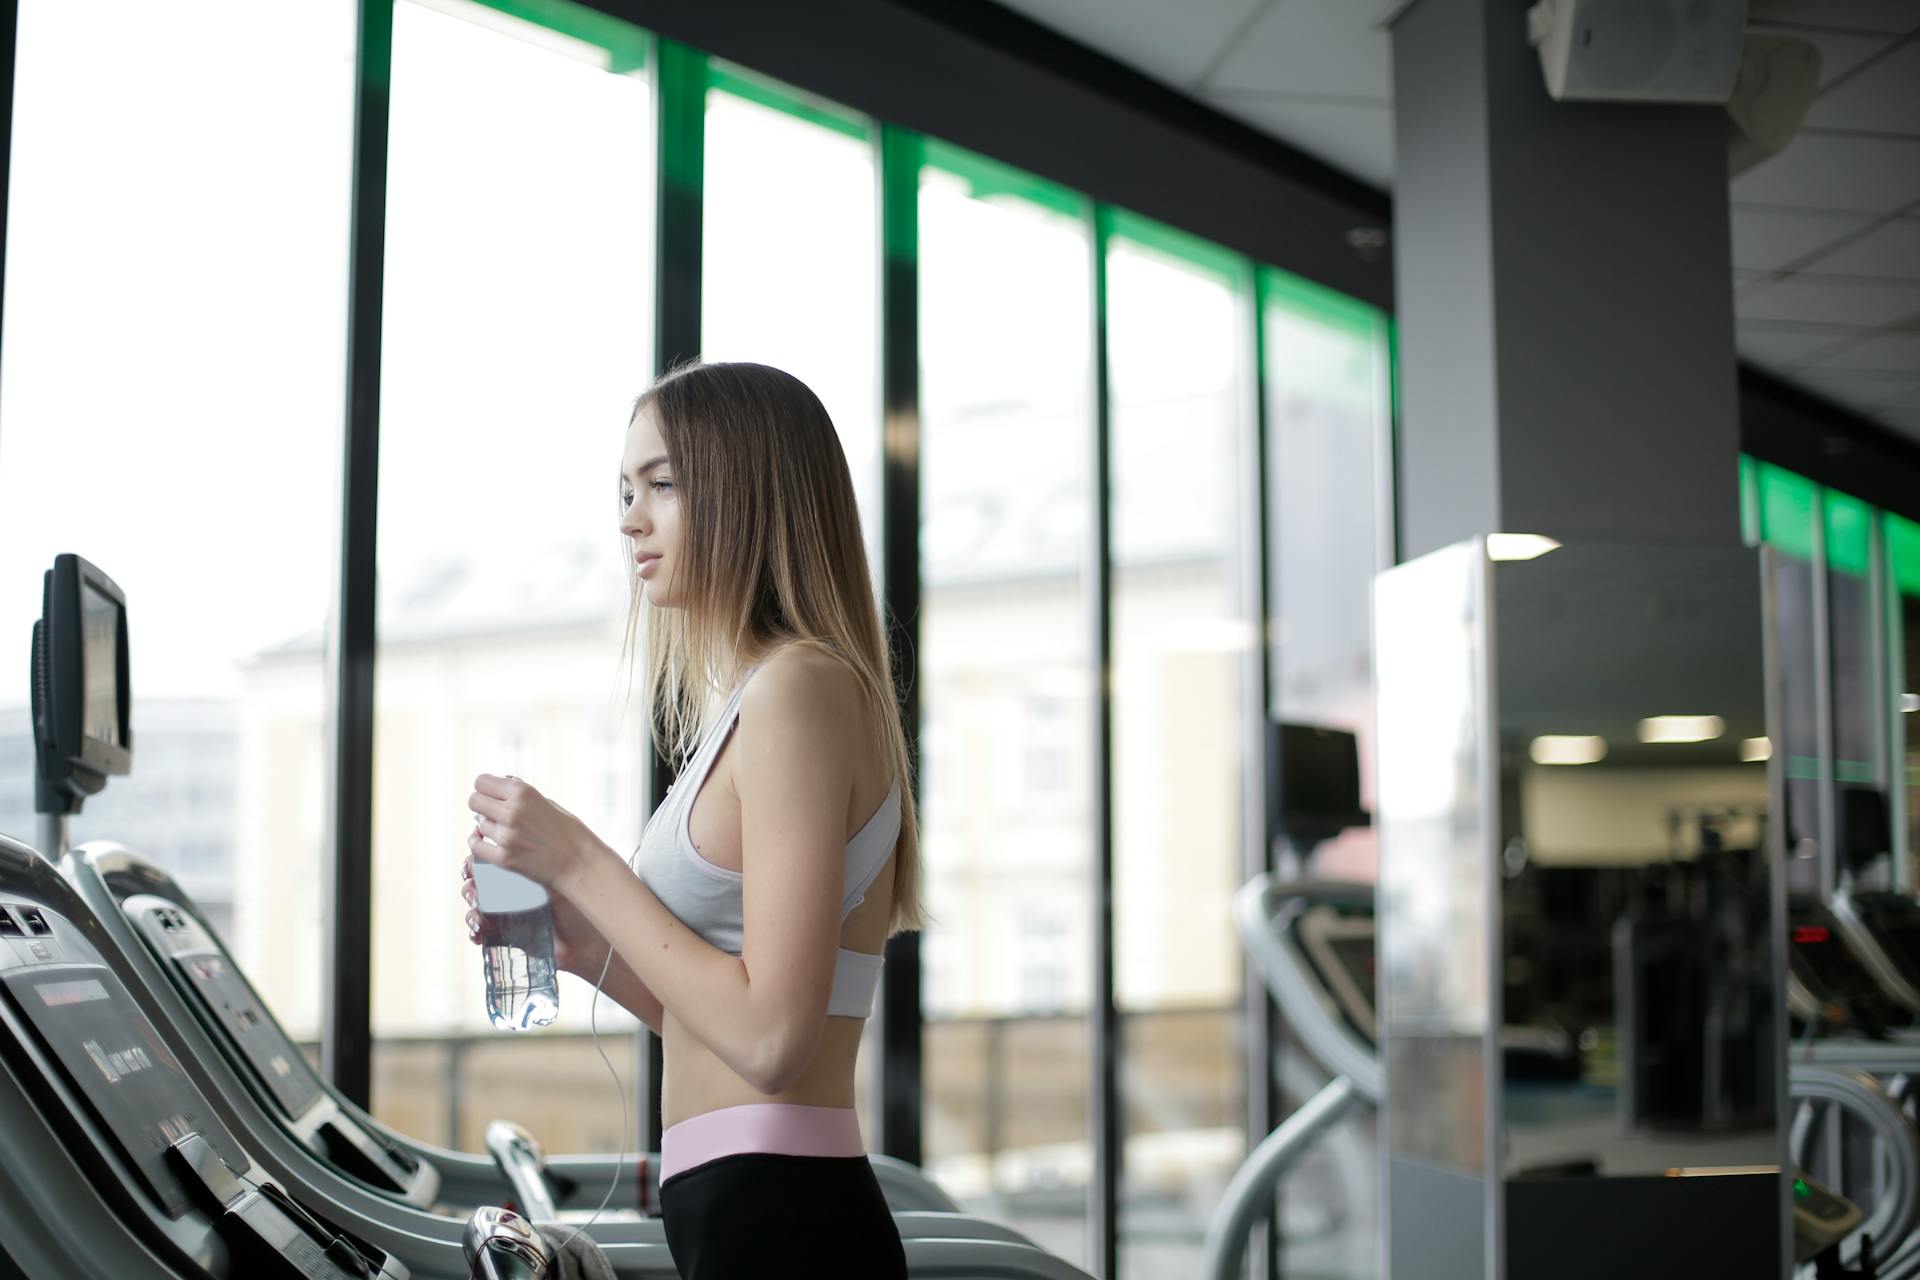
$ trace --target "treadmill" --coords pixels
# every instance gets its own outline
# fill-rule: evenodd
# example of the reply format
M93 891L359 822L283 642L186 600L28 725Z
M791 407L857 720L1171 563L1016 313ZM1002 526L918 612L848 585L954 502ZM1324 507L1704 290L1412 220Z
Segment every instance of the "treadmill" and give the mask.
M1334 1078L1255 1148L1232 1178L1207 1232L1203 1276L1210 1280L1239 1280L1248 1233L1271 1210L1275 1185L1340 1118L1361 1102L1377 1106L1384 1093L1384 1073L1377 1054L1374 886L1332 881L1287 881L1263 873L1237 891L1232 906L1235 930L1293 1031ZM1797 1257L1804 1262L1859 1234L1903 1238L1920 1215L1920 1142L1895 1102L1872 1081L1855 1072L1827 1066L1794 1065L1789 1088L1796 1099L1834 1104L1863 1122L1892 1154L1887 1193L1869 1218L1857 1206L1804 1177L1794 1180ZM1527 1052L1526 1038L1509 1035L1509 1052Z
M522 1209L546 1220L586 1217L618 1179L604 1222L637 1219L642 1189L636 1182L637 1157L618 1162L610 1155L543 1156L523 1129L497 1121L487 1130L491 1158L438 1148L395 1133L338 1093L297 1049L193 901L166 873L113 841L93 841L69 851L58 864L172 1019L195 1032L196 1045L225 1068L218 1081L245 1090L261 1113L295 1145L370 1191L418 1208L461 1213L511 1193ZM897 1212L959 1214L960 1206L914 1165L881 1155L869 1156L890 1208ZM649 1186L645 1202L653 1203L658 1186ZM657 1156L646 1167L657 1172Z
M466 1280L478 1273L472 1257L474 1226L501 1213L485 1205L468 1217L449 1217L380 1192L332 1167L268 1116L236 1073L217 1054L177 993L150 988L95 914L56 870L29 847L0 835L0 904L26 941L0 935L0 947L17 953L43 941L42 928L73 938L93 967L85 974L108 990L116 1008L143 1028L136 1042L148 1060L161 1061L193 1103L163 1112L188 1117L193 1131L223 1135L215 1148L238 1173L272 1189L261 1193L329 1224L307 1234L333 1249L332 1235L344 1235L355 1249L388 1268L340 1272L349 1280ZM911 1211L895 1213L914 1280L999 1277L1005 1280L1087 1280L1085 1272L1042 1250L1011 1229L961 1214ZM586 1233L603 1251L618 1280L667 1280L677 1275L658 1218L596 1222ZM67 1213L58 1201L18 1199L0 1182L0 1204L8 1221L59 1220ZM223 1280L275 1276L277 1272L243 1269L205 1273ZM86 1042L98 1043L115 1069L119 1041L94 1034ZM69 1277L70 1267L27 1268L26 1275ZM8 1169L31 1169L31 1157L21 1164L0 1144ZM194 1145L194 1156L213 1176L219 1169ZM286 1273L340 1280L331 1270ZM162 1133L181 1128L171 1117L157 1122ZM158 1110L135 1097L134 1115ZM102 1277L149 1272L103 1269ZM56 1001L71 994L56 988Z

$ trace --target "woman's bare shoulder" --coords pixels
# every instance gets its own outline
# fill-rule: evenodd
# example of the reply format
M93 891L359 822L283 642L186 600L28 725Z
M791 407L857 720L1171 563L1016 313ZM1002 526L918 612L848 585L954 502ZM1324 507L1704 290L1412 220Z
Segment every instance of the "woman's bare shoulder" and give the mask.
M859 680L849 665L832 654L811 645L787 645L765 660L748 684L741 701L743 719L777 722L787 731L836 733L858 726L862 695Z

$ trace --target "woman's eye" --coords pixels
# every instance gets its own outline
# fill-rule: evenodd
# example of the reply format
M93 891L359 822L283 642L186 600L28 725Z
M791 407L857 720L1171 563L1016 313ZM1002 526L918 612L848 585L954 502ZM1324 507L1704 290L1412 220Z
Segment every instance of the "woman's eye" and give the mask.
M673 485L671 479L657 478L650 482L651 486L655 492L660 493L672 491Z
M619 499L619 506L623 509L631 504L634 495L630 492L621 492Z

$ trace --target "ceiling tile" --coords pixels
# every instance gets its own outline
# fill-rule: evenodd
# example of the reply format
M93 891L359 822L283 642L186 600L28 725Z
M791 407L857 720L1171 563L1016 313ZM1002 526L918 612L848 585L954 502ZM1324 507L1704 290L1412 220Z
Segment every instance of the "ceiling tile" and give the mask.
M1819 96L1804 119L1805 129L1855 129L1920 136L1920 44L1910 43Z
M1920 219L1902 218L1888 221L1862 237L1806 265L1821 273L1832 273L1881 278L1920 279Z
M1872 218L1857 214L1835 214L1815 211L1759 209L1734 205L1730 211L1733 245L1733 263L1736 268L1766 271L1779 269L1869 224Z
M1860 330L1825 328L1773 328L1754 326L1739 326L1736 335L1736 346L1740 355L1766 367L1778 369L1797 364L1858 334Z
M1748 7L1749 22L1788 22L1820 27L1902 34L1920 27L1920 9L1910 0L1750 0Z
M1375 26L1376 13L1367 5L1355 5L1349 0L1276 0L1219 66L1206 88L1211 91L1254 91L1328 95L1381 102L1391 99L1391 37Z
M1890 42L1885 36L1854 33L1843 33L1789 26L1771 26L1760 23L1751 23L1748 30L1765 34L1791 36L1806 40L1818 48L1821 55L1819 85L1824 87L1886 48Z
M1298 101L1262 96L1257 97L1213 96L1208 99L1213 106L1264 130L1354 176L1384 188L1390 186L1393 172L1393 117L1390 105L1336 104L1316 100Z
M1887 325L1920 311L1920 285L1897 285L1815 282L1796 276L1740 294L1735 307L1738 320L1800 321L1857 325Z
M1160 0L1004 0L1008 7L1161 80L1182 88L1194 86L1248 19L1266 0L1183 0L1176 6Z
M1877 213L1890 213L1920 198L1920 139L1881 139L1821 134L1801 135L1780 153L1732 180L1732 199L1742 203Z
M1821 361L1820 368L1892 371L1920 373L1920 331L1896 331L1876 335Z

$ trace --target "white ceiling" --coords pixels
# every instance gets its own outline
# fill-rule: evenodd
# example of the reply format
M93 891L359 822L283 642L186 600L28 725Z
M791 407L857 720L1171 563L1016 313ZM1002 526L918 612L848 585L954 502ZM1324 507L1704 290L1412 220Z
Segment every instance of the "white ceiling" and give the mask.
M1751 29L1806 37L1822 52L1821 89L1800 134L1785 151L1732 180L1730 188L1738 348L1748 362L1920 441L1920 0L1748 0ZM1000 0L1004 4L1380 188L1391 189L1393 175L1390 39L1380 20L1403 5L1396 0Z

